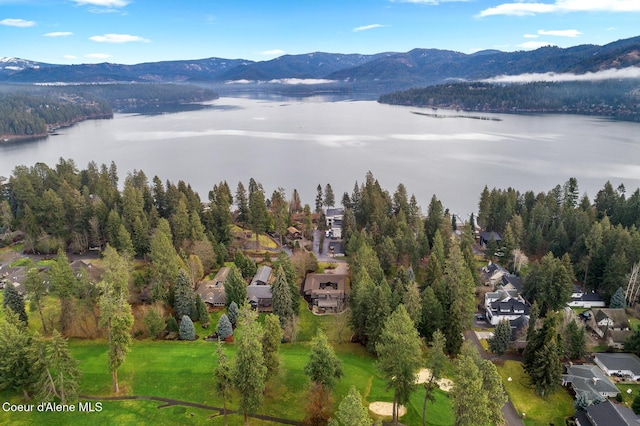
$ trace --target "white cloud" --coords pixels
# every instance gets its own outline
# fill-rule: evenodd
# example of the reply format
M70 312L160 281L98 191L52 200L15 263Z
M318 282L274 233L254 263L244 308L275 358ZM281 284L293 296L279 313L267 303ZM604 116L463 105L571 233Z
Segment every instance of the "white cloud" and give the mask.
M611 69L594 72L589 72L584 74L554 73L532 73L509 76L508 75L498 76L483 81L487 82L504 83L524 83L540 81L556 82L569 81L595 81L613 79L636 79L640 78L640 67L629 67L620 69Z
M0 21L0 25L10 26L17 27L32 27L36 25L36 22L22 19L7 18Z
M142 37L133 35L125 34L115 34L107 34L95 36L90 37L89 39L96 42L105 43L116 43L139 42L149 42L150 40Z
M129 0L73 0L76 4L81 6L84 5L89 5L110 8L114 8L123 7L127 6L130 2Z
M548 46L551 44L549 42L537 41L528 41L530 42L525 42L517 45L515 46L522 49L529 50L537 49L543 47Z
M285 53L285 51L278 49L272 49L274 50L269 50L258 53L261 55L273 56L274 55L281 55Z
M70 36L74 33L70 32L51 32L43 34L43 36L48 37L63 37Z
M524 34L523 37L526 38L537 38L540 36L536 34Z
M64 60L65 59L72 60L77 59L77 56L73 55L63 55Z
M497 15L524 16L545 13L593 12L611 12L615 13L630 12L640 12L640 2L636 0L556 0L552 3L532 2L524 2L506 3L485 9L479 13L478 17L483 17Z
M93 59L106 59L111 57L112 56L108 54L98 53L93 53L85 55L85 57Z
M567 30L539 30L538 33L540 35L544 35L562 37L572 37L570 38L576 37L582 34L580 31L574 29L571 29Z
M386 27L386 25L378 24L370 24L372 25L367 25L354 28L352 31L353 32L357 32L364 31L377 28L381 28Z

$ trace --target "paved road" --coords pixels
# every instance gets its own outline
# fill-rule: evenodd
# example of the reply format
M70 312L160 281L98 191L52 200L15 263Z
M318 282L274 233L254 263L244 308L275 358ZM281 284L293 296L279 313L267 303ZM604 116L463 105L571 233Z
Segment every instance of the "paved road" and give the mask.
M524 426L524 425L518 413L512 403L510 399L508 399L507 403L503 406L502 411L503 415L508 426ZM483 349L474 331L467 331L465 334L465 338L473 342L476 346L479 352L483 359L491 359L495 356L487 352ZM506 355L502 357L504 359L511 358L511 357ZM519 357L518 360L522 360Z

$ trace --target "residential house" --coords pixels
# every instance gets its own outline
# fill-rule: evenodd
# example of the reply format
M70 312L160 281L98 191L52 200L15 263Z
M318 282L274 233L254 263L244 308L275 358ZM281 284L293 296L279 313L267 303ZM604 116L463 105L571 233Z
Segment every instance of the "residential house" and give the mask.
M297 229L296 227L292 226L287 228L287 237L291 239L301 239L302 237L302 232Z
M609 376L621 377L629 380L636 381L640 380L640 358L634 354L628 353L597 353L594 358L595 363Z
M486 320L495 326L502 320L505 319L512 321L524 316L528 319L530 309L530 305L522 297L516 290L503 290L501 289L495 292L489 292L485 294Z
M591 308L598 307L605 307L606 305L605 301L601 297L598 293L594 292L583 292L578 286L574 286L572 293L570 303L569 301L568 306L573 307Z
M320 309L325 310L329 309L335 312L340 312L346 307L348 299L348 292L346 284L347 276L342 274L310 274L306 276L303 292L305 296L312 304Z
M486 248L487 243L493 238L493 240L497 242L501 242L502 238L500 234L496 232L492 231L482 231L484 232L480 232L480 243L481 247Z
M517 276L511 273L502 275L501 280L501 287L506 290L515 290L520 293L523 289L523 284L521 279Z
M616 349L624 349L624 345L627 339L633 334L633 330L607 330L605 334L605 339L607 346Z
M224 284L227 278L230 268L222 266L213 279L208 281L202 281L197 290L197 292L202 298L204 302L214 307L222 307L226 305L226 298Z
M272 293L271 286L269 282L272 274L272 268L268 266L261 266L257 271L252 280L250 285L247 288L247 297L252 307L258 310L258 312L273 312L272 299Z
M563 375L562 382L564 386L572 385L571 386L577 398L580 395L585 395L589 403L599 402L603 399L615 397L619 392L618 388L611 382L597 365L570 365L566 367L566 374Z
M329 244L329 254L334 257L341 257L345 256L345 251L344 247L342 243L338 241L330 241Z
M509 274L509 271L505 268L490 261L487 265L482 268L482 275L483 281L485 285L495 287L501 280L503 275Z
M328 230L331 231L331 234L334 238L341 239L342 222L344 215L344 208L328 208L325 213L326 225Z
M588 406L585 411L577 411L575 418L577 426L636 426L640 425L640 419L630 408L612 402L608 400L599 404Z
M26 292L24 285L25 280L27 271L25 267L6 267L0 266L0 289L4 289L4 285L13 285L20 294L24 296Z
M604 336L607 330L630 330L630 325L626 313L624 309L618 309L600 308L592 310L593 314L588 324L600 337Z

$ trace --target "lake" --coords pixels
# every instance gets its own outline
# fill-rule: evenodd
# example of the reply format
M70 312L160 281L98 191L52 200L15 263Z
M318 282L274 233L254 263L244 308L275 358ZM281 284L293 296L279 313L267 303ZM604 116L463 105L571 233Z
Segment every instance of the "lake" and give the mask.
M210 109L159 115L116 114L113 120L85 121L44 140L0 145L0 175L8 176L16 165L43 162L52 167L61 157L74 159L79 168L83 168L92 160L99 164L116 161L122 183L126 172L142 169L150 180L157 174L163 181L187 181L205 199L214 184L226 179L234 193L239 180L246 185L251 177L262 184L268 197L276 187L285 187L288 197L296 187L304 203L314 204L317 184L331 183L338 203L344 191L351 193L356 181L361 182L370 170L383 187L393 193L399 183L404 183L409 193L414 193L424 212L433 193L452 211L466 217L476 209L483 186L506 188L510 186L520 190L546 191L572 177L578 178L580 193L587 192L592 199L608 179L615 187L624 182L628 193L640 187L640 124L617 122L601 118L569 115L497 115L383 105L372 101L347 101L329 102L322 98L272 100L228 97L212 101ZM497 118L502 121L450 117L454 115ZM413 114L417 111L446 117L440 118Z

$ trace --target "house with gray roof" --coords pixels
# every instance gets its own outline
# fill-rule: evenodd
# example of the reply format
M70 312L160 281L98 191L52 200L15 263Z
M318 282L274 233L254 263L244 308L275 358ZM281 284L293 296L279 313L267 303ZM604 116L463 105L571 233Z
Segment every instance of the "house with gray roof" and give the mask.
M611 382L597 365L570 365L566 367L566 374L563 375L562 381L565 386L571 386L577 398L580 395L585 395L590 404L602 401L603 399L615 397L619 392L618 388Z
M640 380L640 358L634 354L628 353L597 353L594 358L595 363L601 368L603 372L609 376L614 376L626 378L628 380L636 381Z
M625 309L619 309L599 308L592 310L593 314L588 324L600 337L603 337L608 330L630 330L630 324L627 317Z
M305 296L313 305L323 310L330 310L334 312L342 311L346 306L348 299L348 292L346 284L347 276L343 274L328 274L310 274L306 276L303 292Z
M568 306L573 307L593 308L600 307L606 307L606 303L598 293L594 292L583 292L582 289L575 285L572 292L571 299L568 303Z
M495 326L502 320L505 319L512 321L524 316L528 319L530 308L529 303L524 300L517 290L503 290L501 289L495 292L490 292L485 294L485 300L486 318L488 322Z
M599 404L591 405L584 411L577 412L575 418L577 426L636 426L640 425L640 421L637 415L627 407L608 400Z
M224 284L227 278L227 276L230 270L227 266L220 269L212 280L202 281L197 290L197 292L202 298L205 303L215 307L222 307L226 305L226 298Z
M272 293L271 286L269 283L271 276L272 268L268 266L261 266L257 271L252 280L250 285L247 288L247 297L251 306L261 312L273 312L272 299Z

